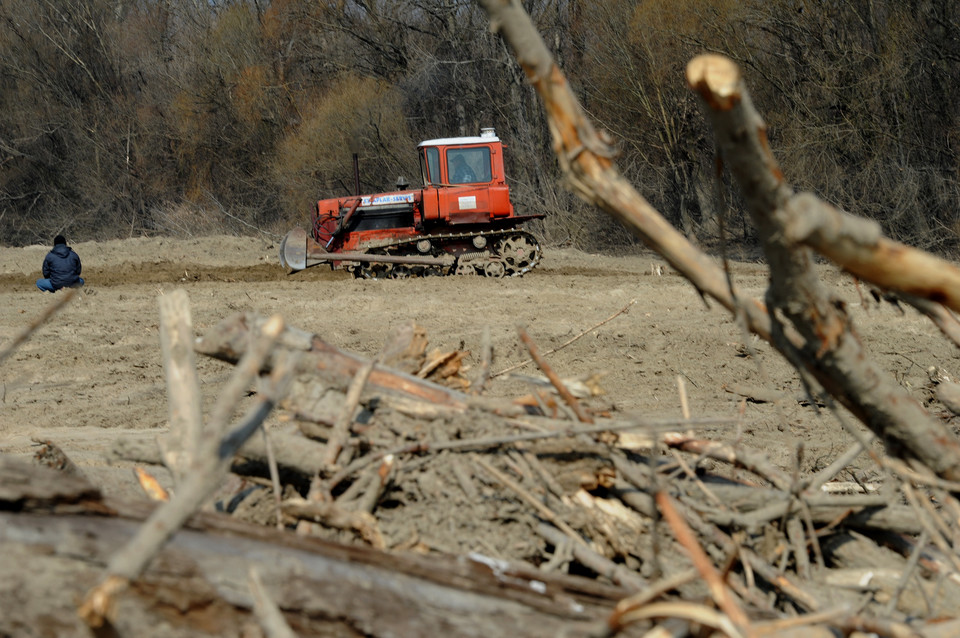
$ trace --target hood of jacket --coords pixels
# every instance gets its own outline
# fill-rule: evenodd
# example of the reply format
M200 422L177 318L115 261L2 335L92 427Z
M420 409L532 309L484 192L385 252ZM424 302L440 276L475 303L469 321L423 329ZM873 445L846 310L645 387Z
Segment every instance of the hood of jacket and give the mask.
M59 257L64 258L70 255L71 249L65 244L59 244L55 245L51 251L53 253Z

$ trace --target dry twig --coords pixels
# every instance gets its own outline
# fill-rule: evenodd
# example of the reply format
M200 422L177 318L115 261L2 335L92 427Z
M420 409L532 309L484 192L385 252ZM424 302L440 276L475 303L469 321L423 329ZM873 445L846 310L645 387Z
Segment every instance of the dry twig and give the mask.
M625 313L638 301L634 299L625 306L610 316L587 329L582 331L558 346L541 354L544 356L548 356L565 348L586 335L601 327L620 315ZM513 371L534 362L532 358L527 360L513 365L490 375L494 378Z
M0 365L24 343L26 342L35 331L48 321L58 312L72 300L77 293L77 289L67 289L61 294L56 295L54 301L49 305L26 327L11 340L0 352Z
M547 377L568 406L573 410L579 421L586 423L593 423L592 417L588 415L577 400L570 392L559 377L548 364L540 355L536 345L522 326L518 328L521 340L527 348L530 355L533 360Z

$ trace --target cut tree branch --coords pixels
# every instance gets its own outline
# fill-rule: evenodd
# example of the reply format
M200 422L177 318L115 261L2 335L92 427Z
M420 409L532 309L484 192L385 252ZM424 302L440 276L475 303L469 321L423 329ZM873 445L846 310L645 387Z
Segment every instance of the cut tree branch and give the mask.
M745 298L732 289L723 270L679 233L627 182L614 165L615 152L610 141L593 127L530 19L517 0L479 0L491 20L491 28L505 38L534 88L543 100L559 164L572 190L625 224L650 247L659 253L704 295L714 298L736 316L742 313L750 330L772 343L795 367L809 370L821 385L884 440L891 455L914 459L948 480L960 478L960 441L869 358L837 304L822 291L814 273L812 252L784 239L791 217L787 205L793 195L769 149L763 121L754 109L736 64L721 56L699 56L687 66L687 81L703 97L723 156L738 182L771 264L771 283L765 303Z

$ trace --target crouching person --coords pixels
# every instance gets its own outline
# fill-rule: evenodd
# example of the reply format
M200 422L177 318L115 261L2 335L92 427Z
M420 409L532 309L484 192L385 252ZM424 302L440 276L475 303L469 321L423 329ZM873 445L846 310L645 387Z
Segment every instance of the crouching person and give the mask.
M36 280L37 289L51 293L66 287L78 287L84 285L84 280L80 277L82 268L79 256L66 243L66 239L61 235L57 235L54 240L53 249L46 255L42 267L43 278Z

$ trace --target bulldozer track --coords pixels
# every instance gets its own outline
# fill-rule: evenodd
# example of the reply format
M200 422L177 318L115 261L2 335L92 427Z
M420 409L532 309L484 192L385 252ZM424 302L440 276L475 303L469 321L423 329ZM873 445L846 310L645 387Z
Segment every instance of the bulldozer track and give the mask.
M506 276L513 277L521 276L532 270L539 264L541 257L541 247L539 241L529 232L515 228L455 233L437 233L401 239L394 239L371 242L364 246L364 252L374 252L382 254L421 254L417 249L417 244L428 240L432 245L431 254L445 254L444 244L482 237L488 242L497 241L499 250L492 250L489 242L486 247L460 253L456 264L442 272L436 267L387 266L368 263L349 267L355 276L365 278L424 276L436 274L448 275L453 274L482 273L487 276L496 277Z

